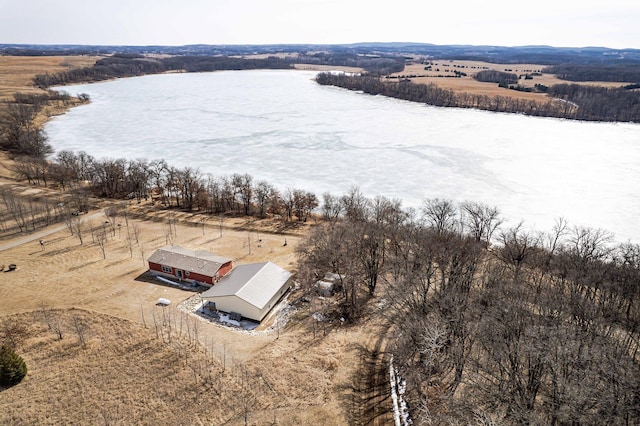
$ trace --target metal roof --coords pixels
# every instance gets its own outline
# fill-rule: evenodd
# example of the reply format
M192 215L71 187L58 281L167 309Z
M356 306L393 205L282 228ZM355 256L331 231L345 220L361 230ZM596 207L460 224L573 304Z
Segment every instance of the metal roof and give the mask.
M209 252L202 250L190 250L177 246L168 246L157 250L148 258L148 262L154 263L201 274L206 276L213 277L223 264L233 261L231 259L215 255Z
M262 310L271 299L282 287L289 279L292 274L271 262L263 262L236 266L232 271L220 279L220 281L200 296L205 299L226 296L236 296L259 309Z

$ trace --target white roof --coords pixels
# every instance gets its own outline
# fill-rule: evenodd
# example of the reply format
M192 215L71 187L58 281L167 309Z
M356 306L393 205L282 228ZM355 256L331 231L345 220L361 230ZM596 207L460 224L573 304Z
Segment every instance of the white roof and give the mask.
M263 309L271 299L282 287L289 279L292 274L273 263L269 262L258 263L236 266L232 271L220 279L220 281L200 296L206 299L225 296L236 296L259 309Z

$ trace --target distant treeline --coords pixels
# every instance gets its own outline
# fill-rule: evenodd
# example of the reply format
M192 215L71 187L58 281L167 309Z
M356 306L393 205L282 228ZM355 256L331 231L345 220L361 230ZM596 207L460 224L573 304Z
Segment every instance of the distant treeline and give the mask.
M302 222L306 221L313 210L319 206L319 201L314 193L296 188L278 189L272 184L264 180L256 180L250 175L237 173L226 176L217 176L201 173L198 169L190 167L178 168L170 165L164 160L134 160L106 158L98 159L82 151L77 152L62 150L52 159L27 156L16 156L13 170L17 176L32 185L55 186L71 195L72 211L85 212L89 207L88 196L113 199L145 200L150 199L166 207L211 214L252 215L259 217L274 215L282 217L284 221L296 220ZM28 208L17 210L6 206L21 232L27 228L24 220L17 220L20 211L28 211Z
M623 88L610 88L572 84L557 84L549 87L547 92L549 96L570 102L578 106L570 118L592 121L607 121L640 122L640 92L633 90L626 90Z
M89 96L85 94L79 94L77 100L72 99L67 93L50 90L44 93L36 94L31 93L27 94L19 93L14 94L13 100L6 101L4 109L0 115L0 149L16 156L23 155L42 158L53 152L53 150L41 125L36 118L46 105L53 106L66 107L78 102L88 102Z
M47 88L51 86L76 83L99 81L117 78L155 74L172 71L201 72L221 70L270 69L286 69L291 68L291 62L280 58L272 57L264 59L248 59L224 57L190 56L181 56L162 58L149 58L133 54L120 54L98 60L93 66L80 68L53 74L48 73L37 75L34 79L35 84L41 88Z
M405 57L384 57L375 55L371 56L354 54L349 52L333 53L320 52L312 54L299 55L295 62L307 64L321 65L344 66L362 68L370 74L383 75L403 71L405 66Z
M542 72L554 74L560 79L572 81L598 81L617 82L640 83L640 61L634 63L612 64L568 64L556 65L545 68Z
M495 63L530 63L551 65L564 64L622 64L640 61L640 49L614 49L599 47L572 48L545 46L510 46L438 45L423 43L375 43L336 44L281 44L259 45L208 45L204 44L177 46L134 46L56 45L0 44L0 54L31 56L71 55L109 55L119 53L153 54L160 55L188 55L223 56L261 54L296 53L306 56L310 52L326 52L323 54L349 54L364 57L370 56L403 57L410 55L421 55L436 59L465 59Z
M404 58L398 58L371 56L364 56L351 53L329 54L323 53L283 58L274 56L263 59L256 59L222 56L174 56L162 58L152 58L133 53L122 53L98 60L93 66L80 68L53 74L48 73L37 75L34 79L34 83L39 87L45 89L51 86L78 83L90 82L175 71L192 72L207 72L223 70L280 69L291 69L294 63L304 63L335 66L346 66L362 68L372 74L380 75L400 71L404 68Z
M482 70L475 75L475 80L482 82L490 82L497 83L501 85L518 84L518 75L513 73L504 72L493 70Z
M456 93L451 90L441 88L433 84L416 84L408 81L392 82L383 82L375 77L328 73L320 73L315 80L320 84L336 86L375 95L382 95L437 106L471 108L498 112L521 113L529 115L595 121L619 121L640 122L640 92L618 88L611 89L578 85L556 85L548 88L548 94L552 98L544 102L499 96L494 97L465 93Z
M498 96L493 97L467 93L456 93L451 90L441 88L434 84L417 84L406 81L394 82L382 82L379 78L368 76L353 76L341 74L320 73L315 80L320 84L337 86L374 95L382 95L410 101L423 103L436 106L467 108L472 108L498 112L524 113L530 115L569 118L575 108L571 103L550 100L545 103L508 97Z

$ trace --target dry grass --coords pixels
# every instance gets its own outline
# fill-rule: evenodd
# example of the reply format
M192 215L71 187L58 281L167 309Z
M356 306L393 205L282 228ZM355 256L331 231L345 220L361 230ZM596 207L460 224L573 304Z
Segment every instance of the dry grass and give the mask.
M84 246L65 229L46 238L46 251L41 251L36 240L0 253L0 263L17 263L18 269L12 272L0 272L0 318L18 317L33 324L34 335L20 352L30 368L26 381L0 393L0 407L19 406L19 410L1 410L0 423L25 424L32 423L43 424L77 423L91 417L101 424L104 416L116 413L122 424L140 423L175 424L219 424L230 419L230 424L243 424L238 405L240 375L246 374L265 383L250 416L252 424L269 424L275 415L279 424L345 424L344 391L357 366L357 356L350 345L366 338L361 329L356 328L330 332L325 338L320 331L315 339L310 331L310 320L304 305L280 332L243 333L205 322L176 309L176 305L191 297L193 293L164 285L147 277L143 259L166 242L166 223L159 213L154 220L129 219L129 227L139 226L141 238L131 257L125 237L126 224L107 242L106 260L89 236ZM267 221L262 224L242 219L226 219L221 237L216 223L205 229L205 236L199 225L178 224L173 242L187 247L208 249L234 259L236 263L271 260L290 270L295 267L295 248L301 236L287 233L287 246L283 246L284 235L268 233L267 228L278 228L280 224ZM209 390L204 383L195 384L192 368L177 361L176 349L155 338L152 318L162 316L155 303L160 296L173 301L164 313L175 318L199 322L199 351L210 350L216 364L213 375L220 376L218 388ZM91 326L88 350L80 348L69 325L62 343L35 318L42 304L65 311L65 323L70 324L69 316L79 308ZM227 374L236 378L229 385L219 373L224 358ZM94 226L102 227L102 220L95 219ZM249 235L255 245L248 251Z
M396 76L407 75L415 75L420 77L411 78L412 83L427 84L432 83L444 88L460 93L466 92L479 95L496 96L501 96L545 102L549 100L548 96L543 93L522 92L499 87L494 83L476 81L473 76L480 71L487 69L518 74L518 75L542 71L545 66L537 64L497 64L478 61L456 60L437 60L431 62L432 70L425 70L425 64L414 63L407 65L402 72L391 74ZM531 80L520 79L519 84L526 87L533 87L537 84L548 85L571 83L560 79L550 74L542 73L542 76L534 76ZM600 82L580 82L579 84L595 85L607 87L619 87L628 83ZM454 70L464 72L468 76L458 78L441 76L454 75Z
M223 346L216 341L208 347L194 346L184 330L180 338L176 333L171 340L157 338L152 328L143 328L129 321L82 310L53 312L64 324L65 333L62 340L48 328L40 312L12 316L10 319L29 324L29 336L18 350L30 369L27 376L19 385L0 392L0 423L17 425L36 424L104 424L113 425L146 424L170 425L181 424L243 424L245 411L250 424L270 424L274 421L281 425L318 424L343 424L331 381L332 377L321 365L307 365L300 342L287 341L288 350L282 354L280 343L272 341L263 348L261 357L246 363L222 356ZM72 326L74 316L88 326L85 336L86 347L82 346Z
M89 66L93 65L99 58L94 56L45 56L39 57L17 56L0 56L0 117L5 111L4 101L12 99L14 93L26 93L35 94L44 93L45 91L35 86L32 79L38 74L62 72L74 68ZM78 99L72 99L66 106L54 103L45 106L36 118L36 124L43 125L49 117L62 114L72 107L80 103Z
M339 66L323 65L301 64L294 64L294 68L298 70L303 70L320 71L318 72L327 71L343 71L349 73L358 73L363 71L363 69L357 67Z
M43 91L33 85L33 78L38 74L61 72L73 68L93 65L99 57L85 56L50 56L34 57L12 56L0 56L0 101L11 98L13 94L18 92L29 93L39 93Z
M156 339L151 318L161 316L155 304L159 297L169 298L173 303L163 312L175 318L199 318L179 311L176 306L194 294L148 279L145 259L156 248L172 243L191 248L202 248L233 258L236 264L270 260L292 271L296 268L295 247L311 225L300 228L284 225L281 221L228 218L224 220L221 238L218 220L212 218L202 227L198 218L186 213L162 211L143 213L150 207L131 203L129 210L128 228L139 227L140 239L130 253L126 237L127 223L122 217L117 221L122 225L106 244L106 260L88 232L83 245L65 229L44 238L46 250L41 251L37 240L0 252L0 264L17 263L18 269L12 272L0 272L0 320L16 316L32 324L33 336L20 352L30 368L25 382L0 394L0 423L74 424L88 418L107 424L155 423L160 424L243 424L242 408L237 401L241 396L240 376L245 373L254 382L261 381L260 395L251 411L249 424L271 424L275 415L278 424L346 424L345 392L358 367L358 356L352 344L367 342L367 330L358 327L331 331L324 337L319 329L314 340L306 305L302 305L283 330L250 334L239 332L199 320L199 352L209 351L216 363L212 375L220 376L219 388L211 389L207 383L195 382L192 368L176 361L176 348ZM37 318L42 304L65 312L67 331L61 343ZM79 309L91 325L88 349L79 348L68 318ZM91 226L99 228L104 225L104 218L95 217ZM219 373L223 359L231 381ZM170 219L178 222L173 235L168 235ZM22 236L1 240L0 246L26 237ZM16 404L20 410L1 410ZM300 295L294 292L288 300L294 300ZM4 179L1 183L18 185Z

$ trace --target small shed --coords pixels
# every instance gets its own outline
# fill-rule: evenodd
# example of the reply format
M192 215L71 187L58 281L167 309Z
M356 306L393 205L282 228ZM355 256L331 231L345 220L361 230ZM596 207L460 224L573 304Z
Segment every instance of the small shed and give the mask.
M318 292L321 296L328 297L333 295L336 288L342 281L344 277L338 274L329 272L325 274L324 279L316 281L315 285Z
M164 276L168 278L176 278L181 281L185 280L200 284L212 285L232 269L232 260L203 250L191 250L183 248L179 246L168 246L157 250L148 258L149 270L154 274Z
M242 317L257 321L261 321L277 303L290 287L292 278L292 274L271 262L262 262L237 266L214 286L200 295L203 299L214 303L218 310L229 313L240 313Z

